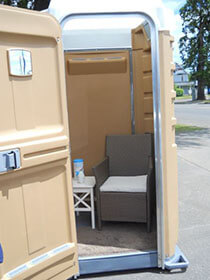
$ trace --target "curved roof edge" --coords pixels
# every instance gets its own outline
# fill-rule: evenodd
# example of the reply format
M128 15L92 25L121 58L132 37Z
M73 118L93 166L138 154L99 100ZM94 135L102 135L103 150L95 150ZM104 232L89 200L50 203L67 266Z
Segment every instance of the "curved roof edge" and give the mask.
M148 0L144 2L137 0L124 1L116 0L115 1L111 0L97 1L91 0L87 1L81 0L74 1L64 0L51 0L51 2L48 9L48 13L52 14L60 22L65 17L71 14L106 13L134 12L143 12L149 15L153 19L159 30L165 29L169 29L167 25L166 14L167 16L167 10L163 4L162 0Z

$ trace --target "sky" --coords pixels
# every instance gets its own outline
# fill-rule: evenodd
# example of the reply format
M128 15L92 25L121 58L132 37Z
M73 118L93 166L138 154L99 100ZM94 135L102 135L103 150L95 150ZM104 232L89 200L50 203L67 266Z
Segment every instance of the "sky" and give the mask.
M182 33L182 22L181 18L179 14L179 10L186 2L186 0L163 0L164 5L173 12L174 15L171 14L173 13L169 13L168 18L169 23L170 27L169 27L171 32L175 39L174 46L174 62L181 63L181 60L179 52L178 42L180 38L183 34Z

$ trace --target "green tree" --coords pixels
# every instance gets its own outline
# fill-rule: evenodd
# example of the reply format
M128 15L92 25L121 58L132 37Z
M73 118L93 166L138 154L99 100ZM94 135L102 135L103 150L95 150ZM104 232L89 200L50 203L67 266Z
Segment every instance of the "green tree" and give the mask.
M205 99L204 90L204 86L210 86L210 55L209 51L210 45L210 32L209 34L210 26L210 0L187 0L185 5L180 9L180 15L183 21L182 26L182 30L184 35L179 42L179 46L184 67L189 69L191 73L191 78L198 81L198 99L201 100Z
M50 1L51 0L0 0L0 4L8 5L11 6L24 8L36 10L40 10L47 9L49 5Z

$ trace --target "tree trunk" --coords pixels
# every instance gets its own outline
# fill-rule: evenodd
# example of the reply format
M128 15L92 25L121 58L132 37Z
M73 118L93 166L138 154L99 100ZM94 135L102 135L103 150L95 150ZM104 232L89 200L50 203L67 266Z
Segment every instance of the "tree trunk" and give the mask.
M202 16L200 13L200 26L198 34L198 64L197 69L198 77L197 75L198 85L198 91L197 100L205 100L204 87L203 73L204 69L204 61L203 48L204 44L203 29Z
M204 88L204 84L202 78L199 78L198 81L198 89L197 100L205 100Z

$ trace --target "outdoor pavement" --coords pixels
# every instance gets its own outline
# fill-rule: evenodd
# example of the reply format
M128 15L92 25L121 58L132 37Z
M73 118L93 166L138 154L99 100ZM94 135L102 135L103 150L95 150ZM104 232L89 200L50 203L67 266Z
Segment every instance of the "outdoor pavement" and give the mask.
M186 272L169 272L156 269L134 271L126 273L120 273L80 277L83 279L114 280L123 279L121 280L148 279L152 279L191 280L206 280L210 279L210 105L204 104L201 105L197 104L176 104L175 109L178 123L187 124L191 124L207 128L203 130L186 133L181 133L177 134L176 139L178 146L178 165L179 187L179 239L178 244L188 259L190 263L189 267Z
M192 125L199 126L207 128L207 127L210 128L210 104L205 104L195 103L191 104L188 102L187 102L184 104L179 103L175 104L175 112L177 119L177 123L182 124Z

